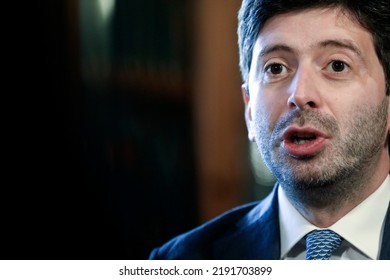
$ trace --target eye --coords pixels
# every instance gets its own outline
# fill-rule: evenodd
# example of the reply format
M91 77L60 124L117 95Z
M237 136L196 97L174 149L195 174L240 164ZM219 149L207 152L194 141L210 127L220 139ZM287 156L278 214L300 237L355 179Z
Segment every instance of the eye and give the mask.
M328 70L332 72L344 72L348 70L349 70L349 65L344 62L339 60L334 60L336 61L332 61L328 66Z
M277 63L272 63L265 68L265 72L272 75L279 75L285 73L285 71L287 71L286 67L284 65Z
M290 69L288 68L287 64L279 62L274 60L275 61L270 61L266 64L264 65L263 72L261 72L261 78L263 83L266 84L276 83L282 81L288 77L290 73Z

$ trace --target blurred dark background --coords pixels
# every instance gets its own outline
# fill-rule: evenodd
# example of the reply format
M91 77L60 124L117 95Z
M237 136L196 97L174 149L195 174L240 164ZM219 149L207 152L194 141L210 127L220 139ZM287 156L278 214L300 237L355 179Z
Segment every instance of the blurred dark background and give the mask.
M240 0L56 0L35 2L14 8L11 35L5 44L9 49L5 54L3 129L3 177L1 201L1 259L146 259L152 249L178 234L194 227L237 205L260 198L269 192L274 180L263 168L254 147L248 143L244 120L236 40L236 17Z

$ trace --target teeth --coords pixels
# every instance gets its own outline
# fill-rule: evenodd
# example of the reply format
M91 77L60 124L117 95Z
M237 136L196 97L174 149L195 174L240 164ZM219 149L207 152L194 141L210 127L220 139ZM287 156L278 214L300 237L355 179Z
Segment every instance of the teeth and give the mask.
M313 140L316 138L314 135L294 135L292 138L292 142L296 144L303 144Z
M312 140L308 139L302 139L296 138L292 141L296 144L303 144Z

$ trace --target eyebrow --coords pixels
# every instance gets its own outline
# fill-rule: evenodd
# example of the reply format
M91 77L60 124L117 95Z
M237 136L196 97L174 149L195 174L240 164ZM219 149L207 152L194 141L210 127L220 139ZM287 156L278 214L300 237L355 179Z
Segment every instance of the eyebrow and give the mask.
M327 40L320 42L318 45L321 47L325 48L330 46L331 47L342 48L347 49L353 52L360 57L363 57L362 53L360 50L352 41L348 40Z
M353 52L361 58L363 58L362 52L360 50L352 41L348 40L335 40L332 39L328 40L322 41L317 44L313 45L312 48L317 47L323 48L332 47L347 49ZM259 52L258 58L261 58L271 53L276 52L285 52L295 54L296 50L289 46L284 44L276 44L272 45L266 46Z
M258 56L259 57L261 58L273 52L277 52L280 51L284 52L295 53L294 49L287 45L283 44L274 44L276 45L265 46L260 52Z

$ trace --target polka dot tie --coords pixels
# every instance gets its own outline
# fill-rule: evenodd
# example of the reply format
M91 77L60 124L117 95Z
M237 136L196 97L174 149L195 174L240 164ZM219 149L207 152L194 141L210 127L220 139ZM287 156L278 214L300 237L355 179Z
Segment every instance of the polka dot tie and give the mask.
M338 234L328 229L323 230L314 230L307 234L306 239L306 260L329 260L333 251L340 247L342 239Z

